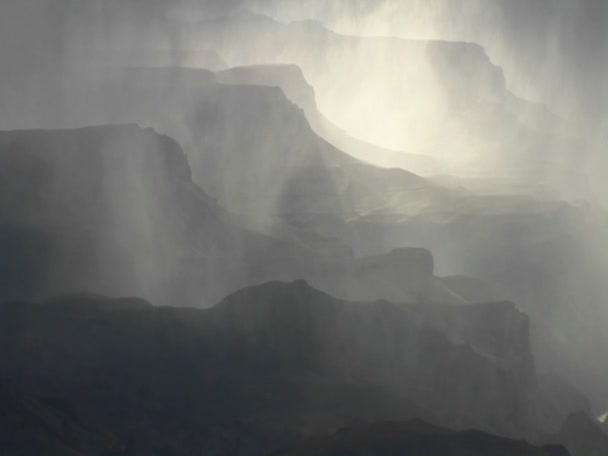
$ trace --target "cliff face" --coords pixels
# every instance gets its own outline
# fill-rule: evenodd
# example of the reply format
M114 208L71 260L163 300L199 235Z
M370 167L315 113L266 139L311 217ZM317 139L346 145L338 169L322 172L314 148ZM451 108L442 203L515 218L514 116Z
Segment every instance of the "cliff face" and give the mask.
M174 69L143 69L127 72L123 77L84 90L83 98L91 103L77 103L67 109L68 124L102 123L108 119L135 119L177 139L188 155L192 168L193 180L228 210L256 219L262 225L275 215L287 219L289 223L307 229L314 225L323 235L347 237L343 222L345 217L364 215L380 211L395 211L395 205L403 212L413 212L444 197L445 193L418 176L403 170L384 170L356 160L329 144L313 132L303 111L285 96L284 92L277 87L213 83L208 71ZM266 71L256 69L234 70L240 80L243 70L248 77L267 79ZM283 66L270 73L284 73Z
M433 285L434 264L434 260L430 252L424 249L408 248L392 250L389 254L375 256L359 259L356 266L357 273L365 280L378 280L391 281L396 284L400 282L412 293L419 297L429 292Z
M0 375L17 382L32 394L0 381L0 402L22 422L21 435L32 445L47 449L53 444L88 450L88 454L103 454L104 448L118 454L149 454L162 449L184 456L196 449L218 456L236 450L249 454L260 454L289 445L303 436L330 432L351 424L420 418L458 430L475 428L537 441L557 429L559 417L549 417L552 410L539 391L528 344L528 320L507 303L468 307L393 304L386 302L355 303L335 299L300 282L276 283L240 290L209 310L155 307L140 299L111 299L89 294L62 296L41 304L7 302L0 304ZM550 440L566 443L576 456L588 456L606 442L598 427L577 415L570 418ZM0 415L0 439L16 443L15 420L6 420ZM383 434L377 444L387 443Z
M236 292L210 310L156 308L138 300L115 300L89 295L66 296L43 304L7 303L0 305L0 373L48 396L79 402L109 420L119 436L138 421L162 440L179 429L188 439L240 423L250 423L277 434L326 432L354 422L412 418L417 415L456 429L479 428L508 435L533 436L546 425L540 420L545 406L536 387L533 363L513 361L518 357L529 359L529 352L499 329L512 326L511 334L527 339L527 326L513 309L496 315L494 342L484 338L490 329L474 324L462 330L447 331L437 323L437 314L451 311L446 307L427 314L423 307L385 303L352 303L333 298L301 282L273 283Z
M266 223L279 214L283 220L279 226L270 228L280 239L245 231L192 182L188 161L175 140L132 125L57 131L24 131L3 133L0 144L3 182L2 230L6 235L0 246L7 259L1 280L3 298L45 297L52 294L83 290L115 295L140 295L159 303L207 307L238 287L267 280L306 278L324 290L350 300L386 298L397 302L414 301L422 297L439 302L453 302L452 296L439 294L433 278L433 260L428 250L404 249L370 258L354 259L346 243L329 238L338 234L345 242L351 238L345 222L349 214L355 214L387 197L382 189L366 197L366 191L381 183L400 197L418 196L420 183L424 193L425 181L405 172L386 173L350 158L319 140L310 130L300 112L277 89L216 86L200 92L197 107L205 112L193 115L192 132L200 134L194 154L194 176L234 211ZM270 143L262 140L282 122L293 127L290 135L280 131ZM157 88L156 73L144 83ZM268 165L259 165L260 153Z
M398 167L416 173L427 175L440 172L441 168L431 157L399 151L391 150L349 136L345 130L336 126L318 109L314 88L310 85L300 67L293 64L260 64L237 67L215 73L217 82L225 84L251 85L280 87L287 97L304 111L307 120L314 132L337 148L353 157L375 165L393 168Z
M457 3L447 0L439 0L431 4L423 3L411 5L394 2L387 6L384 2L371 0L363 9L358 3L341 2L340 8L303 7L296 1L282 3L280 11L290 17L316 17L330 27L354 34L389 34L393 36L427 36L454 41L465 40L483 44L495 62L503 64L511 87L528 98L540 98L552 104L552 108L588 110L588 114L606 105L606 93L601 76L604 61L598 57L606 54L605 26L608 10L603 0L581 0L574 6L566 0L541 0L533 3L502 0L491 0L480 6L477 2L468 0ZM551 43L559 44L560 51L548 56L546 52ZM560 73L559 81L554 77Z
M223 54L231 65L247 65L265 63L291 63L299 65L318 94L319 108L331 119L357 136L377 144L387 145L387 140L396 148L408 141L405 135L416 131L421 119L420 109L438 120L449 110L480 100L493 101L501 99L507 93L502 71L491 63L483 49L476 44L404 40L389 38L363 38L338 35L313 22L282 24L265 17L246 14L202 23L195 31L199 39ZM410 125L410 131L399 133L395 128L399 125ZM412 104L417 104L418 115L414 115ZM370 87L369 92L362 93L361 86ZM382 121L376 114L383 111Z
M418 40L372 37L353 37L336 34L313 22L280 23L261 16L245 14L203 23L194 33L201 33L200 40L228 54L231 65L251 65L247 71L237 70L239 83L281 86L289 97L303 107L311 124L317 133L346 152L380 166L401 167L427 176L445 174L474 178L514 179L519 183L545 186L560 193L586 195L587 184L582 170L573 172L572 163L581 160L575 151L595 146L573 123L553 114L543 105L522 100L509 92L502 69L494 64L480 45L471 42ZM287 64L298 65L316 92L319 112L301 96L303 84L294 90L301 75L286 71L279 77L277 68ZM325 49L321 55L316 49Z
M355 452L362 456L374 456L384 454L407 454L411 456L434 454L448 456L466 454L472 456L497 456L501 455L536 456L570 456L566 449L557 445L551 445L543 447L532 445L522 441L510 440L478 432L455 432L435 427L419 421L401 423L379 423L369 426L364 426L342 429L334 435L308 439L276 454L276 456L302 456L312 454L323 456L337 456Z
M572 128L565 123L559 128L561 120L549 112L544 106L522 100L500 88L504 83L497 82L496 93L485 91L484 86L445 87L453 100L445 102L444 109L450 113L451 125L435 118L438 123L433 137L448 135L450 139L437 147L432 147L432 137L424 149L418 150L414 147L399 151L391 150L357 139L333 123L318 109L314 91L299 66L291 64L260 64L234 68L215 74L218 83L280 87L288 98L304 110L307 120L315 132L336 147L354 157L379 166L403 169L426 176L450 174L488 178L493 186L491 191L495 193L499 181L491 178L508 176L521 186L555 185L556 174L570 171L559 166L567 166L563 155L570 152L566 149L575 147L572 138L565 139ZM458 51L458 43L443 43L430 54L438 72L450 74L461 63L463 72L470 79L466 69L475 68L474 58L476 45L470 43L471 52ZM458 163L463 147L478 154L475 160L479 169L475 172L470 159L468 164ZM523 159L520 153L535 148L534 158L529 154ZM549 147L555 152L549 156L541 151ZM469 133L457 133L456 123ZM465 180L465 185L468 189L475 181ZM447 79L446 86L456 83ZM410 100L402 108L407 111ZM448 150L450 155L439 156Z
M470 346L481 355L489 358L506 367L517 367L528 368L533 364L531 352L529 320L527 316L517 310L514 304L507 302L493 302L491 303L457 307L438 307L430 305L418 305L423 319L436 329L446 334L455 343L462 343Z
M569 415L563 424L558 434L553 437L563 443L568 450L575 456L597 455L604 454L608 451L608 434L605 433L595 419L588 414L581 412Z
M133 125L123 125L64 131L21 131L0 133L0 183L2 198L0 205L2 240L0 247L4 261L2 267L2 298L44 297L56 293L81 290L119 295L140 295L166 303L214 300L227 291L231 282L238 283L239 260L232 246L232 235L215 203L192 184L188 162L179 145L171 139Z
M303 72L301 68L294 64L278 64L274 65L254 65L231 68L223 71L216 72L215 75L217 82L225 84L268 86L280 87L288 98L306 112L311 112L316 109L316 97L314 89L306 80Z
M479 428L510 435L524 435L542 412L543 405L537 394L536 376L528 342L529 336L528 320L511 305L487 305L476 309L437 307L430 311L422 306L393 305L386 302L357 304L336 300L309 287L303 281L289 285L276 283L240 291L222 301L214 311L222 321L238 329L249 343L259 344L276 353L279 366L289 367L294 359L311 369L382 386L399 395L403 395L428 412L439 422L458 428Z
M320 288L349 299L386 298L397 301L414 301L416 296L393 280L386 286L379 280L369 280L370 287L360 285L351 274L358 269L352 265L323 281L309 271L325 272L327 268L311 261L292 269L284 266L304 254L313 238L317 251L341 252L339 262L348 262L349 248L357 256L374 255L407 245L421 246L434 252L439 274L462 273L500 285L538 326L534 343L537 359L550 370L557 369L562 376L579 382L577 386L601 399L606 385L600 363L580 363L591 353L601 360L606 343L602 322L606 314L598 303L603 302L606 262L594 247L605 241L605 220L588 220L595 215L566 204L515 197L477 197L462 191L444 190L406 171L376 168L346 156L317 137L310 128L303 113L276 88L215 84L211 72L174 69L153 70L145 69L103 84L75 85L73 95L63 103L41 101L36 122L70 126L136 119L178 139L191 159L194 181L228 209L256 219L265 230L279 217L279 235L297 233L295 243L285 241L278 249L267 248L268 240L260 241L261 247L245 242L253 257L266 259L273 273L266 275L255 261L248 273L257 283L271 279L289 280L305 277ZM24 260L22 264L14 263L10 281L25 290L27 276L18 272L33 260ZM580 331L596 333L598 339L583 346L569 343ZM28 251L44 250L41 240ZM579 321L593 322L591 330ZM570 296L583 296L579 301Z
M311 130L302 112L288 100L280 89L276 88L217 85L209 90L202 92L186 123L192 134L191 160L195 180L205 187L227 208L236 212L259 218L288 212L298 214L317 212L332 214L340 213L341 209L330 174L325 165L326 160L318 139Z
M328 144L313 132L302 110L285 96L281 88L216 83L214 75L207 71L175 68L153 69L139 68L89 82L77 81L69 88L73 96L64 101L53 99L53 90L45 94L46 99L41 110L31 114L30 123L70 129L76 126L136 121L173 137L184 147L192 167L193 180L228 210L264 220L275 215L294 217L300 215L301 224L307 224L311 214L321 214L320 221L327 225L327 232L333 226L341 230L335 214L368 211L383 204L385 198L374 189L374 185L389 179L394 193L400 192L417 200L420 196L432 198L434 187L411 173L395 170L388 174L356 160ZM247 78L253 73L265 80L264 72L246 69ZM240 80L242 69L227 72ZM273 73L283 74L282 67ZM58 107L54 113L48 106ZM291 80L291 71L286 77Z
M414 248L393 249L390 253L360 258L353 258L328 273L315 274L307 277L314 286L334 296L353 301L384 299L394 302L414 302L422 300L447 303L454 303L454 298L442 293L435 281L434 275L433 258L428 250Z
M119 447L119 442L115 435L91 414L63 401L55 401L42 398L21 389L6 379L0 379L0 406L2 410L0 414L0 447L5 456L16 456L26 454L63 454L67 455L104 454L115 454Z
M371 252L383 251L408 243L433 250L438 275L455 272L481 278L505 290L508 295L503 297L514 301L522 311L529 315L534 326L533 343L536 359L543 370L555 371L565 379L603 404L605 382L598 380L607 374L595 361L587 362L582 359L603 359L606 343L605 332L595 322L605 321L607 311L597 303L605 301L606 291L602 276L607 264L603 254L595 247L606 242L606 218L602 211L561 203L530 202L488 197L489 198L455 200L453 208L459 207L455 212L429 213L407 219L386 220L380 213L364 219L350 221L350 227L361 248L372 248ZM593 342L571 343L580 333L595 334ZM464 290L461 295L476 298ZM458 291L458 283L453 289Z

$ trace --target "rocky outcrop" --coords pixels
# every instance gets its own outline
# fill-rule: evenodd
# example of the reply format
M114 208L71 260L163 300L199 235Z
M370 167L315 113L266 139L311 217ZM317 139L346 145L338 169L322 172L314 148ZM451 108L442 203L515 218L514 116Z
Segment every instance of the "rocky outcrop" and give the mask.
M310 368L377 385L409 398L420 407L430 412L435 420L457 428L481 428L512 435L523 435L531 429L542 411L533 363L529 347L528 320L508 304L489 305L476 308L445 307L428 310L416 306L394 305L387 302L357 304L336 300L311 288L303 281L291 284L274 283L240 291L222 301L213 311L222 321L234 326L250 344L260 343L277 353L280 365L289 366L295 358ZM450 372L450 382L445 381L444 372Z
M259 64L237 67L215 73L217 82L229 84L251 85L280 87L288 98L295 103L304 111L306 118L314 132L334 146L351 156L363 161L379 166L391 168L401 168L416 173L427 175L438 173L442 169L439 163L430 157L417 154L410 154L403 151L390 150L355 138L331 122L317 107L316 96L314 89L308 82L299 66L291 64L283 64L267 65Z
M389 38L366 38L338 35L313 22L299 22L283 24L266 17L249 14L241 14L199 24L193 32L209 46L230 57L229 65L247 65L265 63L291 63L299 65L318 94L320 109L334 121L369 141L382 145L381 132L392 135L393 145L405 138L397 138L387 124L410 124L415 131L416 118L411 109L405 108L414 100L425 105L425 110L440 118L441 114L451 107L460 107L479 100L499 100L507 91L502 71L492 64L481 47L472 43L404 40ZM361 93L360 86L373 87L373 95ZM382 120L375 116L374 112L383 112ZM358 120L352 118L352 112L358 112ZM320 48L324 49L323 56L316 51Z
M101 422L97 420L94 413L80 409L73 404L41 398L16 386L13 382L0 378L0 449L3 455L14 456L29 454L53 454L86 455L119 454L120 444L115 435Z
M349 424L420 417L458 429L480 428L508 435L537 437L546 424L541 422L546 405L540 398L529 350L516 339L527 340L527 321L508 305L471 308L434 307L429 311L425 306L383 303L352 303L332 298L302 282L270 284L238 291L211 310L158 308L136 299L111 300L102 296L80 294L56 298L43 304L17 302L0 304L0 373L41 394L69 403L77 402L84 413L95 417L99 429L108 429L118 447L152 451L165 447L180 455L195 447L209 449L208 454L220 454L228 448L268 451L290 443L300 436L335 430ZM466 329L459 321L473 321Z
M544 394L553 407L553 415L560 426L570 417L575 414L583 413L589 416L593 415L591 404L587 397L558 375L545 373L539 375L539 382Z
M307 113L316 111L316 97L314 89L306 80L301 68L293 64L277 64L275 65L256 65L236 67L215 73L217 82L225 84L246 85L279 87L291 101L295 103Z
M608 435L601 430L597 422L589 414L582 412L570 414L563 424L558 434L554 437L566 447L573 456L589 456L602 455L608 453Z
M328 273L312 274L307 277L314 286L334 296L353 301L384 299L394 302L416 302L422 300L450 303L455 301L437 286L434 276L434 261L430 252L424 249L412 248L394 249L389 253L361 258L353 258L340 264Z
M141 295L160 303L202 303L215 300L230 290L244 272L238 252L233 247L236 232L227 225L215 202L193 184L187 159L178 144L168 137L134 125L119 125L59 131L32 130L0 133L0 228L2 232L0 249L3 259L0 290L3 298L38 298L60 293L83 290L114 295Z
M430 252L424 249L414 248L393 249L389 254L363 258L358 261L356 267L357 271L355 275L363 277L365 281L372 281L376 280L385 281L401 282L405 289L419 297L428 292L432 286L434 270L434 260Z
M533 362L531 352L529 319L526 315L518 311L513 303L507 302L493 302L495 303L480 304L458 307L440 307L426 304L416 305L424 321L445 334L455 343L468 345L481 355L493 360L506 368L520 369L533 371Z
M403 170L377 168L350 157L321 139L311 128L303 111L287 98L281 88L216 83L214 74L204 70L172 68L139 68L118 73L112 77L92 78L92 82L79 80L70 85L71 97L67 100L53 98L54 91L48 92L40 110L30 113L23 123L65 128L86 125L98 125L110 122L137 122L173 137L180 143L189 157L194 182L228 210L254 219L258 225L266 226L274 216L279 216L300 229L313 230L326 237L349 237L343 219L379 213L394 213L398 209L405 213L416 213L422 208L446 197L446 192L413 174ZM264 72L247 70L247 75L254 73L265 79Z
M265 231L280 216L280 229L273 234L298 233L296 245L288 241L279 248L246 247L258 259L265 255L274 272L266 276L257 265L249 268L249 276L255 275L254 284L272 278L287 280L305 277L320 288L334 294L334 290L304 271L327 271L313 262L289 271L284 262L301 257L313 238L317 251L340 252L340 261L347 262L349 249L357 256L376 255L406 245L424 247L434 252L438 274L463 274L480 277L509 291L509 296L497 296L491 300L513 299L538 325L533 344L538 360L548 370L555 370L598 401L605 397L605 370L600 362L584 362L592 352L595 359L603 359L605 313L599 305L605 295L603 274L607 267L596 246L605 244L605 222L600 215L567 204L542 201L521 197L474 196L461 191L448 191L404 171L375 168L340 153L312 133L303 114L277 88L227 85L218 86L211 80L209 71L162 70L148 79L138 71L110 83L71 86L68 100L53 91L44 92L29 113L37 123L64 123L74 125L136 120L176 137L184 147L193 164L193 180L230 210L252 216ZM381 295L359 294L366 299L382 297L397 301L416 299L398 286ZM568 343L582 332L589 333L588 321L597 339L579 344ZM28 260L14 265L10 283L19 283L29 276L14 271L27 267ZM465 289L460 295L464 302L477 302L477 297ZM44 243L31 244L33 250L44 250ZM449 292L439 302L458 297ZM348 299L359 299L354 293L342 296ZM18 118L19 110L11 110L11 117ZM572 296L583 296L574 305ZM52 102L45 97L59 97Z
M194 33L202 35L199 39L231 55L230 65L255 65L262 74L261 64L294 64L299 66L315 89L320 115L314 110L304 108L315 131L340 149L380 166L400 167L426 176L447 174L476 178L512 179L525 185L542 185L558 191L586 195L587 182L583 172L573 171L572 163L577 162L574 151L594 147L573 123L551 113L544 106L522 100L509 93L502 69L489 60L483 47L472 42L397 39L385 37L361 37L338 35L311 21L285 24L248 13L203 23ZM323 54L316 52L320 47L325 50Z
M239 328L240 321L210 311L154 307L141 301L115 300L93 295L72 295L41 304L14 302L0 304L0 373L39 395L73 404L101 418L96 429L111 429L120 444L116 454L152 454L163 451L180 456L199 451L216 456L238 451L246 455L264 454L294 441L301 434L320 432L363 420L391 419L398 420L411 419L418 414L417 409L405 399L376 386L323 373L305 363L304 356L312 348L303 341L301 356L285 360L279 352L292 352L294 339L285 333L279 345L270 347L262 341L252 344ZM59 439L69 437L58 432ZM0 412L0 431L3 424Z
M364 456L377 456L385 454L406 454L412 456L435 454L445 456L466 454L472 456L504 456L508 455L529 456L570 456L566 449L557 445L535 446L523 441L510 440L476 431L456 432L435 427L419 421L403 423L378 423L364 427L345 428L333 435L308 439L294 445L287 449L277 452L275 456L301 456L313 454L321 456L335 456L354 453Z
M417 197L420 188L425 191L425 180L401 171L390 173L352 159L315 137L300 113L277 88L202 85L198 107L206 113L193 114L192 133L198 132L200 152L192 152L194 177L179 145L170 138L132 124L58 131L37 130L1 133L0 144L4 197L1 215L5 242L0 243L1 251L13 261L5 263L1 280L3 298L34 298L83 290L105 294L145 296L156 303L208 306L239 287L272 279L289 280L305 277L321 289L346 299L361 300L387 299L398 303L423 298L438 302L450 302L454 299L434 285L432 254L421 249L399 249L374 257L355 259L347 243L350 237L346 222L348 215L364 210L364 206L380 204L386 195L383 190L370 191L381 184L403 197L405 193ZM193 183L193 179L212 191L231 210L265 223L280 214L284 221L269 228L276 238L240 229L241 223L218 208L217 203ZM125 77L136 75L147 91L172 75L193 86L209 73L135 70ZM292 123L298 142L279 129L279 123ZM261 122L240 136L231 132L245 130L254 120ZM263 140L276 128L279 132L271 143ZM266 106L256 117L252 110ZM261 167L259 154L265 157Z
M448 330L437 323L438 307L430 314L415 305L368 302L355 303L335 299L301 282L273 283L238 291L210 310L157 308L137 300L116 301L93 295L72 295L39 305L22 302L0 304L0 373L49 396L78 401L107 417L116 417L118 429L128 428L133 420L140 421L163 438L182 422L182 432L200 434L210 427L231 427L235 419L270 430L308 434L331 431L352 423L420 417L458 429L478 428L507 435L534 436L546 427L542 419L546 404L542 402L529 352L500 328L508 327L526 341L526 320L515 329L518 313L507 306L493 318L504 323L485 326L492 318L472 318L480 323L461 329ZM485 315L494 312L491 306L486 311L470 310ZM158 424L164 422L170 423L164 432ZM493 330L494 340L486 338Z

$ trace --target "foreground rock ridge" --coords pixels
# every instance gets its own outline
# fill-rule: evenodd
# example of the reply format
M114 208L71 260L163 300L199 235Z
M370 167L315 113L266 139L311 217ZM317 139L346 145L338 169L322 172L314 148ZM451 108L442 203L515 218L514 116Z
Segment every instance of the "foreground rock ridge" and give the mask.
M209 454L222 454L230 444L249 449L247 455L277 449L301 438L359 422L421 418L456 429L476 429L523 438L537 439L553 409L540 393L528 344L528 321L510 303L462 307L342 301L311 288L304 280L290 283L274 282L238 291L208 310L155 307L139 299L113 299L87 294L66 295L43 303L7 302L0 305L0 375L16 380L35 396L56 398L59 402L42 402L39 408L52 407L49 416L63 413L64 407L79 407L100 425L82 431L84 443L125 446L125 455L171 447L175 454L188 454L189 449L202 448ZM221 440L220 434L237 434L240 443ZM98 435L100 429L108 429L104 440ZM36 427L30 431L42 438Z
M405 454L413 456L433 454L439 454L447 456L465 454L473 456L493 454L497 455L540 456L569 456L568 452L564 447L557 445L534 446L522 441L511 440L475 431L454 432L432 426L420 421L414 421L405 423L379 423L365 427L344 428L333 435L308 439L285 450L275 453L276 456L290 456L315 454L321 456L343 455L355 452L362 455Z

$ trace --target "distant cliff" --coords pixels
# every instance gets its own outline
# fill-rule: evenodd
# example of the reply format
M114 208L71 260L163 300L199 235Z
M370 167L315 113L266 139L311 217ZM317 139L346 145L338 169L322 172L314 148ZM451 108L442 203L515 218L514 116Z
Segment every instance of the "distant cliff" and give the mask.
M168 137L134 125L122 125L58 131L31 130L0 133L0 251L3 258L0 277L0 290L3 298L36 298L64 292L84 290L115 295L140 295L165 303L215 301L239 281L244 268L239 265L239 253L233 247L235 232L229 228L215 202L192 183L189 164L179 145Z

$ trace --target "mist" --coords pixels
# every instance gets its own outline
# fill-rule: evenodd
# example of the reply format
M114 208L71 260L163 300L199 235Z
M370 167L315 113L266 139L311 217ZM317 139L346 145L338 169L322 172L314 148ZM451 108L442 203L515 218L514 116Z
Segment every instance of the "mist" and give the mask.
M608 440L597 419L608 410L608 252L608 197L606 145L608 138L608 5L600 0L360 0L354 1L196 0L8 0L0 4L0 280L0 310L8 321L0 336L7 346L0 373L37 401L43 397L82 402L120 442L131 441L141 455L167 447L179 455L203 449L221 456L237 441L263 455L349 426L417 419L454 431L475 429L540 445L557 442L574 456L592 456L585 442L593 440L601 454ZM122 354L111 339L94 346L83 335L86 326L103 340L118 330L120 343L133 344ZM132 428L139 421L161 437ZM35 344L52 347L37 358ZM446 371L454 372L453 385L443 380ZM162 372L149 386L137 383ZM109 388L98 385L104 368ZM65 345L76 347L61 361ZM88 357L99 356L101 372ZM281 402L267 393L275 387ZM472 407L477 387L482 398ZM581 437L584 426L594 438Z
M321 110L352 134L398 150L416 153L437 154L446 149L445 155L456 163L458 174L488 175L513 174L512 165L502 162L505 152L489 153L509 141L505 149L527 149L525 158L519 157L517 167L550 149L553 155L572 156L561 166L577 168L587 175L596 143L590 139L605 131L607 92L603 76L608 39L605 26L608 15L604 2L475 2L389 2L337 2L285 3L258 6L258 10L286 22L314 19L340 35L378 37L397 37L412 40L460 42L462 47L475 42L483 47L479 50L482 67L495 68L498 81L493 92L484 94L479 79L480 64L474 65L475 76L470 82L475 88L472 97L467 97L447 115L431 106L446 107L446 99L436 99L445 90L452 96L463 91L463 86L454 85L455 74L444 74L450 68L432 69L435 59L431 56L414 57L413 61L380 60L383 51L373 51L374 74L369 76L358 70L354 72L365 89L360 91L361 100L351 94L347 101L335 99L336 89L332 88L325 104L321 103ZM414 84L415 91L407 90L407 68L411 65L426 84ZM410 116L395 100L401 89L410 105L417 105L417 115ZM534 179L539 179L539 173L553 174L553 164L544 161L534 171ZM585 198L599 197L605 190L600 186L593 190L578 188ZM373 81L382 81L393 89L385 96L380 92L370 96L369 92L384 84ZM480 109L484 119L495 117L496 121L474 130L482 120L476 117ZM347 118L354 103L364 114L355 120ZM577 185L586 186L569 179L562 187L564 196ZM358 68L347 55L331 58L339 64L345 56L352 68ZM465 67L458 62L456 74ZM377 116L375 112L385 112L387 116ZM400 65L398 70L390 65Z

